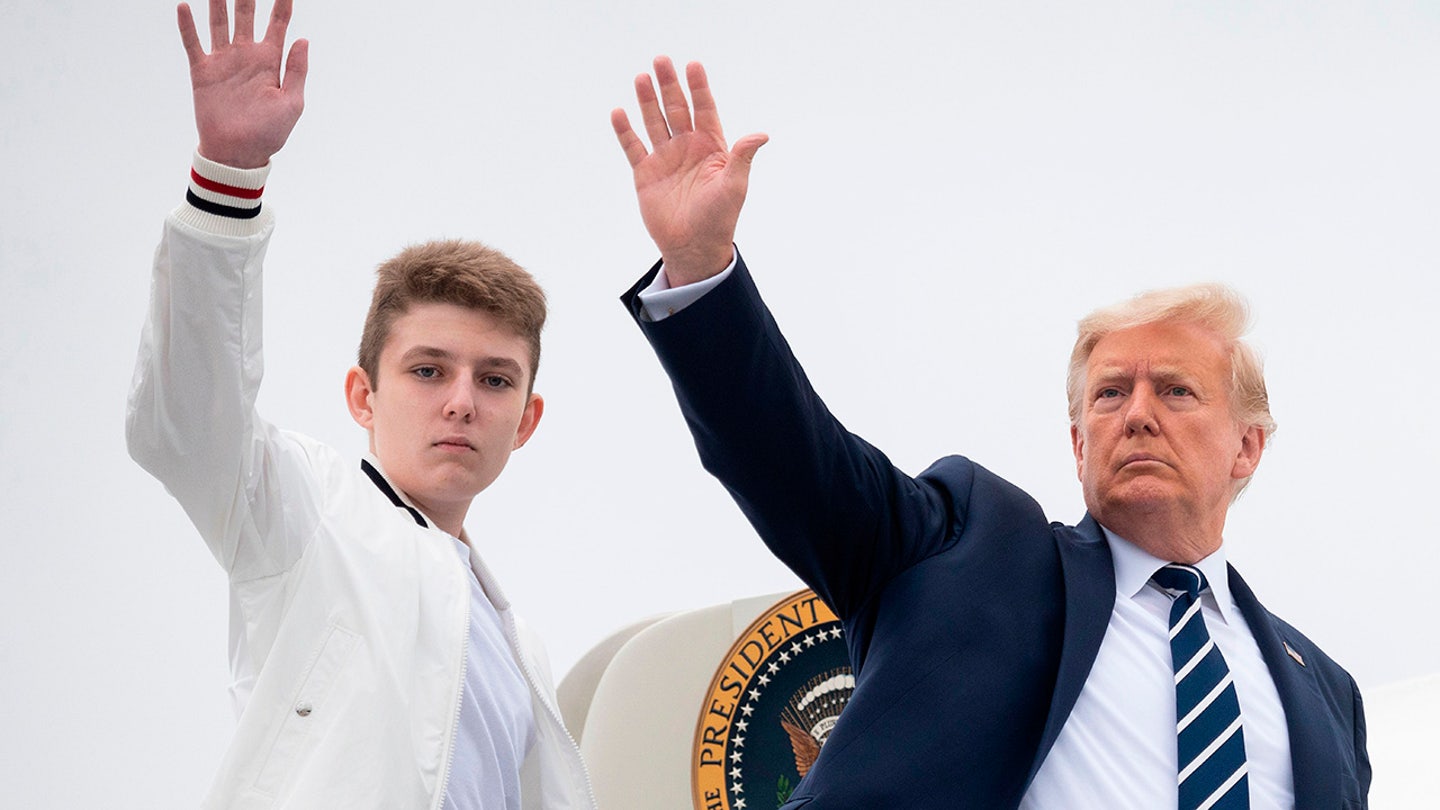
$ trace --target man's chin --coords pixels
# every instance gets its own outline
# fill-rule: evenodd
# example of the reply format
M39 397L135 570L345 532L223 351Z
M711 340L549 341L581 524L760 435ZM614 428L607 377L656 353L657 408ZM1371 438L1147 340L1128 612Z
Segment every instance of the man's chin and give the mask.
M436 504L443 503L452 504L463 501L467 502L477 496L485 487L478 475L470 471L450 471L435 471L422 482L418 482L415 491L406 490L413 500Z
M1131 516L1135 517L1160 513L1173 508L1176 498L1173 488L1153 479L1130 481L1101 494L1096 500L1099 506L1098 510L1091 505L1091 511L1097 513L1097 519L1101 519L1100 514L1108 515L1115 519Z

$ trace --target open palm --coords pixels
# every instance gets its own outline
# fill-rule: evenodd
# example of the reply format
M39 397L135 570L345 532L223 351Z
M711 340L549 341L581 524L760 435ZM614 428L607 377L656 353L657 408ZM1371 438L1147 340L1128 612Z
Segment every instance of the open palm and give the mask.
M200 153L210 160L240 168L262 167L285 143L302 112L304 83L308 66L308 42L298 39L289 50L282 83L281 67L285 41L293 0L276 0L263 40L254 41L255 0L235 0L235 34L231 37L225 0L211 0L209 7L210 54L204 53L189 6L182 3L177 10L180 32L190 66Z
M750 134L728 148L703 68L698 62L687 65L687 80L694 105L693 116L670 59L661 56L653 63L660 90L658 95L648 74L636 78L636 95L652 150L647 150L622 109L612 112L612 124L632 168L642 219L661 252L670 282L678 286L717 274L730 263L734 232L747 190L749 171L755 153L768 137Z

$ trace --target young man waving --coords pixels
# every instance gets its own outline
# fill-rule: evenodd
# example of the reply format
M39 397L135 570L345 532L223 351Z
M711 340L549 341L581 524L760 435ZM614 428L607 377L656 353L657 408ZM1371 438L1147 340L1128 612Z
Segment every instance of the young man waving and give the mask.
M544 294L528 274L499 252L471 242L440 242L411 247L381 266L356 365L345 378L348 410L370 437L367 459L347 459L307 437L276 429L253 409L261 375L261 265L275 220L260 201L271 156L283 146L302 112L307 42L296 40L281 68L291 1L276 0L263 40L253 40L254 0L236 0L233 38L224 0L210 0L211 53L203 51L189 7L179 5L180 32L190 63L199 141L185 203L169 217L156 257L151 302L129 404L127 434L131 454L179 500L229 577L232 597L231 650L238 728L204 807L225 808L592 808L593 800L577 748L562 725L544 658L524 632L462 525L473 499L501 473L511 452L525 444L541 418L544 400L532 390L545 314Z

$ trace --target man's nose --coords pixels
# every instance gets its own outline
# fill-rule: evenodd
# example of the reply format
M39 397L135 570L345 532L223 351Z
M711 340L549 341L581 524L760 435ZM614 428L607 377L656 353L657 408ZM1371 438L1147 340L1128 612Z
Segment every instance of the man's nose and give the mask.
M1158 403L1155 393L1142 387L1137 387L1130 397L1126 405L1125 416L1125 425L1127 436L1143 432L1152 435L1158 435L1159 427L1156 411Z
M475 401L474 392L468 381L460 380L450 386L445 406L445 416L469 422L475 415Z

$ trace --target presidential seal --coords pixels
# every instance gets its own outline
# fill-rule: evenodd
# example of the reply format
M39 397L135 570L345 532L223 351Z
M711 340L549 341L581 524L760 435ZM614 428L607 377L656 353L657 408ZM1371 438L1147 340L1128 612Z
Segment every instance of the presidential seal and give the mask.
M692 779L694 806L697 810L772 810L787 800L801 777L808 773L855 687L841 624L827 605L809 589L785 598L758 617L737 640L718 667L701 707L692 754Z

